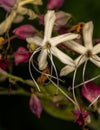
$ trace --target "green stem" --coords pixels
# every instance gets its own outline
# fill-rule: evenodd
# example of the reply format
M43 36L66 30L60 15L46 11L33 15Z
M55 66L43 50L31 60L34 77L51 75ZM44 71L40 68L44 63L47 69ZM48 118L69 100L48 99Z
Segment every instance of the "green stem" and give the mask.
M26 84L32 87L36 85L32 82L30 84L29 80L24 80L23 78L16 76L13 75L6 72L0 68L0 73L1 75L7 77L5 78L13 79L11 80L22 82L24 84Z
M0 95L19 95L30 96L32 94L28 92L21 88L20 89L14 90L4 89L0 90ZM1 88L1 87L0 86L0 88ZM3 87L2 86L2 88L3 88Z

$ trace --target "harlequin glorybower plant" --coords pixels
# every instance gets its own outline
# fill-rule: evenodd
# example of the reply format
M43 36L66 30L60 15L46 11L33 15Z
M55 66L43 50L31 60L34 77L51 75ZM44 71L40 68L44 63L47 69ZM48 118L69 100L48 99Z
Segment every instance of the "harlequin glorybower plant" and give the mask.
M69 121L73 121L82 127L83 130L88 129L95 127L95 123L93 126L95 114L100 114L100 83L99 79L100 75L100 44L97 39L93 38L93 21L81 22L73 26L72 22L72 15L59 9L64 5L64 0L48 0L45 7L46 7L44 12L41 11L42 6L44 9L44 1L40 0L14 0L8 1L4 0L0 0L0 7L7 13L6 18L3 19L0 24L0 83L1 85L5 82L9 83L12 87L10 94L20 94L30 96L29 105L30 110L39 118L41 118L42 110L44 110L53 116L61 119ZM9 87L0 87L0 94L9 94ZM23 76L19 73L15 73L16 68L21 68L19 67L23 66ZM22 87L17 87L17 85L20 86L20 82L22 83ZM25 85L28 86L27 89L23 89ZM27 14L30 18L28 20ZM67 80L70 79L71 83ZM26 73L26 67L28 71ZM96 127L97 130L100 129ZM100 122L98 118L98 122Z

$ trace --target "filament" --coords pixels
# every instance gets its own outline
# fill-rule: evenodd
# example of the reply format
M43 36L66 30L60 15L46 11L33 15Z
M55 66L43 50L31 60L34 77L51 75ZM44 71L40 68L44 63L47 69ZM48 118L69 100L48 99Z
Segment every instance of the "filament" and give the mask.
M53 61L53 57L52 54L50 53L49 57L51 61L51 63L53 67L56 75L56 78L57 78L57 86L59 86L59 78L58 78L58 73L57 73L57 70ZM58 91L56 92L57 95ZM57 89L58 90L58 89Z
M38 48L34 51L29 60L29 71L30 75L36 86L39 92L40 92L40 88L39 87L33 76L31 68L31 62L33 58L34 55L41 50L40 48L42 47Z
M100 97L100 93L92 102L89 106L90 108Z
M63 90L59 87L49 78L50 82L60 91L63 95L75 105L76 105L75 101L68 96Z
M79 60L77 64L73 75L72 88L73 97L75 101L77 106L79 107L77 108L80 108L78 102L76 98L75 91L75 79L78 67L84 55L82 55Z
M88 80L83 83L81 83L75 86L74 88L77 88L85 84L95 80L99 78L100 78L100 75L98 75Z

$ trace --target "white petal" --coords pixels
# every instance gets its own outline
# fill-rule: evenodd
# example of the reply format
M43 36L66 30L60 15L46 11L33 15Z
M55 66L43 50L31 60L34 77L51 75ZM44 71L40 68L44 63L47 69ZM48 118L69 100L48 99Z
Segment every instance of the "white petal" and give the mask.
M70 49L80 54L84 54L86 52L86 48L78 43L72 40L68 41L67 41L63 43L65 45Z
M91 62L93 62L96 66L100 67L100 57L96 55L92 55L94 56L91 58L90 57Z
M93 54L99 54L100 52L100 43L98 43L98 44L94 46L93 50Z
M76 65L76 67L73 67L68 65L61 69L60 76L64 76L67 75L75 70L75 68L80 66L81 64L85 62L87 58L86 57L81 55L82 56L80 56L74 60L74 61Z
M44 39L48 40L51 36L53 27L54 25L54 23L56 19L55 12L53 11L48 11L44 18L45 29L44 34Z
M42 70L46 68L48 63L47 60L47 53L48 53L46 49L43 49L40 53L38 57L38 61L39 69Z
M60 43L70 40L77 38L79 38L79 35L77 34L72 33L69 33L65 34L52 38L49 40L53 47L54 46L55 46Z
M51 47L51 53L59 59L62 63L67 64L73 66L75 65L73 60L71 59L73 58L71 58L66 54L61 51L57 48L55 47Z
M75 68L68 65L66 66L61 69L60 76L64 76L67 75L75 70Z
M93 28L93 23L91 22L89 22L85 24L83 28L83 35L84 43L87 49L92 49L93 47L92 42Z
M13 21L16 16L16 11L12 11L10 15L1 23L0 24L0 35L1 35L8 31L10 28Z
M38 37L39 36L36 36L32 37L26 38L26 40L29 44L32 43L37 45L42 46L42 38Z

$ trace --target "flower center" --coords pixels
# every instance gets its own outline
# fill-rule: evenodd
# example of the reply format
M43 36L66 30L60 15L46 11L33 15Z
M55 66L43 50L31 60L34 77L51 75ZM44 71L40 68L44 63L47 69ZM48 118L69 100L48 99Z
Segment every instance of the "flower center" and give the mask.
M44 49L50 49L51 47L51 45L48 41L43 48Z
M86 53L86 57L88 58L92 57L92 51L90 50L89 49Z

